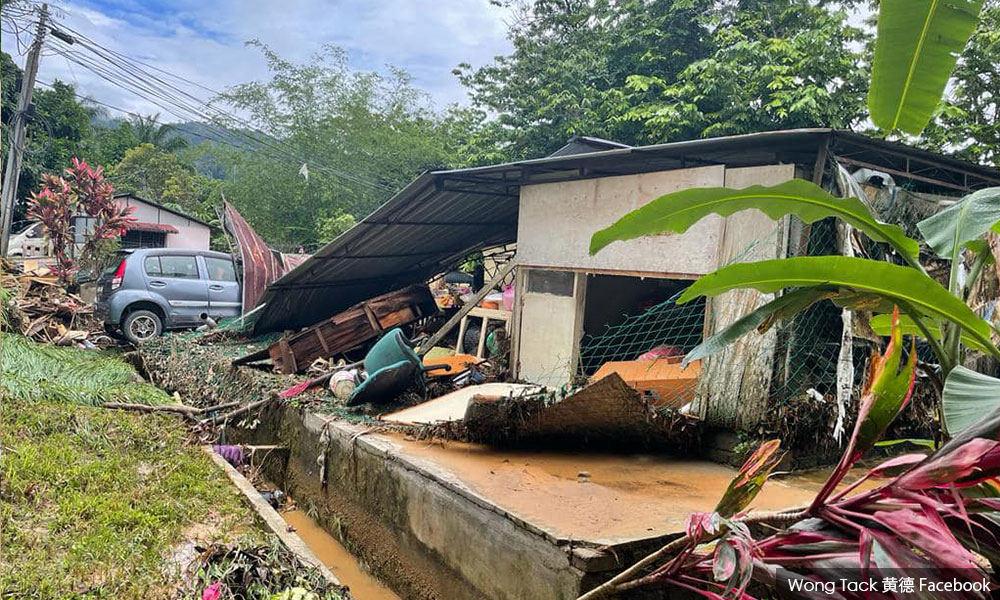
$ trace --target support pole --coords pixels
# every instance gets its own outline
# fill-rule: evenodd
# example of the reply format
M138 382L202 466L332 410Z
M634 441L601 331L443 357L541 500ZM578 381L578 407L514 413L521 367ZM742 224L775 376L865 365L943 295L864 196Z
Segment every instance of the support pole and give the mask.
M15 204L26 136L28 113L32 98L48 17L47 4L43 4L35 37L27 56L17 109L12 119L13 125L10 148L5 168L0 199L0 255L7 257L11 232L14 204Z

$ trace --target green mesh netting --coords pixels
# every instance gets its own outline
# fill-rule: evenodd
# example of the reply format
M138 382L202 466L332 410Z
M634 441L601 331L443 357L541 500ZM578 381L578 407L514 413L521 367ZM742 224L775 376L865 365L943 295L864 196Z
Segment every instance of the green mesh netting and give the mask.
M703 298L684 304L676 303L683 291L679 291L668 299L651 307L623 317L620 322L606 326L601 332L585 336L581 342L579 373L581 377L591 377L605 362L635 360L644 353L657 348L662 352L676 356L683 355L703 341L706 317L706 302ZM836 393L836 369L842 331L841 310L827 301L813 306L793 319L776 325L773 365L769 396L772 401L783 402L813 390L824 395ZM832 220L816 222L811 226L808 247L809 255L837 254L837 238L835 224ZM729 263L761 260L758 250L761 246L773 248L783 236L783 227L776 226L772 232L752 243ZM857 382L863 374L868 352L854 352ZM713 310L725 309L724 300L715 299ZM744 365L724 365L730 369L741 369ZM661 398L670 405L673 399Z

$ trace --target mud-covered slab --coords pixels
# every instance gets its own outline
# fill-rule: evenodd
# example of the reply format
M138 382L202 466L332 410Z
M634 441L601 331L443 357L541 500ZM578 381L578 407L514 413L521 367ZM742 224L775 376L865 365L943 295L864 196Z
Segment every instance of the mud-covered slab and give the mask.
M514 397L538 393L542 388L538 385L510 383L487 383L462 388L421 404L379 417L384 421L396 424L409 425L423 425L444 422L460 421L464 418L470 400L476 396L501 397Z
M498 450L484 445L454 442L430 443L409 440L397 435L380 436L392 440L396 454L436 472L446 472L452 482L458 483L518 518L558 538L613 545L680 532L690 512L711 510L737 471L730 467L706 461L678 459L656 454L636 454L618 455L611 453ZM769 482L752 506L757 509L772 510L802 506L811 500L819 486L815 478L796 477Z

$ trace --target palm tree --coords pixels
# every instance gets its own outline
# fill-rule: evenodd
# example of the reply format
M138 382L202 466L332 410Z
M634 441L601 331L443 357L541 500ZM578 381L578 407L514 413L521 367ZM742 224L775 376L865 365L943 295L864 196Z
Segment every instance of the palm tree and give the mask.
M129 120L134 134L141 143L148 143L168 152L176 151L187 146L187 141L174 133L175 129L174 125L159 123L160 113L148 116L138 115L131 116Z

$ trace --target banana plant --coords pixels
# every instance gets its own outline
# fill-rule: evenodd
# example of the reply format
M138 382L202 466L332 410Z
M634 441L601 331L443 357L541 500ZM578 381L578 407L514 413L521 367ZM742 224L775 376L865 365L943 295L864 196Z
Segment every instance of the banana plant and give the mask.
M695 188L667 194L630 213L591 237L591 255L616 242L659 233L683 233L700 220L712 214L724 216L754 208L774 219L793 214L808 224L831 217L844 221L873 240L890 246L906 265L849 256L805 256L729 265L698 279L677 301L682 304L701 296L713 297L734 289L753 288L765 293L786 292L704 341L684 358L686 362L713 354L752 330L763 332L779 320L788 319L820 301L830 301L842 307L885 315L872 320L877 333L887 335L891 322L888 316L895 306L902 312L901 328L924 339L936 355L942 374L936 389L941 405L940 413L946 434L954 434L960 429L948 425L948 417L961 404L947 380L960 364L967 349L1000 359L1000 349L992 342L995 326L976 314L966 303L969 294L994 258L982 235L991 230L1000 232L1000 188L988 188L972 193L945 210L917 224L931 251L952 263L947 288L927 275L919 260L919 242L907 236L900 227L879 221L858 197L836 197L812 182L796 179L773 186L754 186L739 190L724 188ZM993 387L989 405L1000 407L1000 394ZM972 266L964 267L968 256ZM950 400L942 400L946 390ZM964 425L968 419L956 417Z

